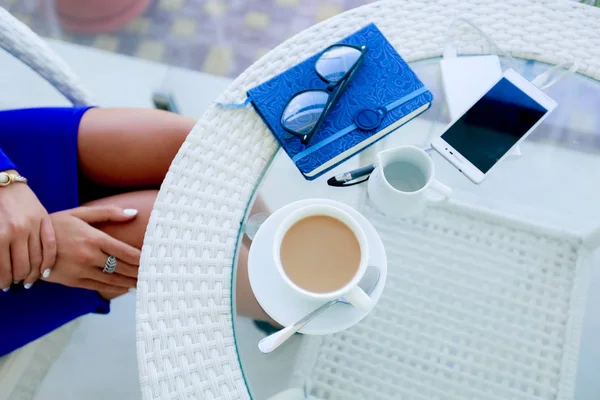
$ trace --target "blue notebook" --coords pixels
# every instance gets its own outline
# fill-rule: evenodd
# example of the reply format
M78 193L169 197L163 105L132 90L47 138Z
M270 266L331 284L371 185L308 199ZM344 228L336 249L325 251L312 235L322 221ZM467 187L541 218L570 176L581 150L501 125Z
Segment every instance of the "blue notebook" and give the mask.
M329 112L323 124L308 146L303 145L298 138L287 133L282 127L280 121L282 112L290 98L298 92L308 89L325 89L328 85L320 79L315 71L315 64L318 54L248 91L248 98L280 144L306 179L311 181L385 136L397 128L429 108L433 99L430 92L373 23L371 24L339 42L358 46L367 45L367 50L363 62L337 103ZM365 109L376 109L386 107L387 113L381 124L376 129L367 131L357 128L353 121L358 112Z

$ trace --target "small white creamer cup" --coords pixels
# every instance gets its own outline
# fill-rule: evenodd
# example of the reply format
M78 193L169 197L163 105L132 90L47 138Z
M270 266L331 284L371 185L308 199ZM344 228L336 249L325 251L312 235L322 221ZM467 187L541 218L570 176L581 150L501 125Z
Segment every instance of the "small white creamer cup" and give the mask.
M433 204L447 201L452 194L452 189L435 179L435 167L431 157L423 150L410 144L382 151L377 154L378 161L375 169L368 180L368 192L370 199L379 210L388 216L402 218L413 216L423 211L428 204ZM403 162L410 165L422 174L425 179L422 187L415 191L409 192L396 189L387 179L384 172L386 166L396 162ZM437 197L430 196L430 191L434 191L442 195Z
M367 312L373 308L374 304L372 300L358 285L367 270L369 257L369 248L367 242L366 234L356 220L344 211L334 206L321 204L315 204L306 206L296 210L286 217L277 229L274 240L273 253L275 263L279 274L285 283L293 290L304 297L325 302L342 297L359 310ZM361 257L359 267L356 273L352 279L342 287L334 291L325 293L317 292L312 292L300 287L291 280L286 274L281 261L280 251L282 242L285 235L296 222L312 216L326 216L334 218L345 224L354 234L359 244Z

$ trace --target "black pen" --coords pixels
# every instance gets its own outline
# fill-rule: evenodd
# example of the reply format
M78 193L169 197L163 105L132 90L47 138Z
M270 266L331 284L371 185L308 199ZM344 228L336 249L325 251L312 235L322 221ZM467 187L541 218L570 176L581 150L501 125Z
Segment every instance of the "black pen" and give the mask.
M363 167L341 174L329 178L327 182L329 186L338 187L343 187L350 186L364 182L368 180L370 175L374 170L377 164L371 164ZM432 147L428 146L422 149L428 153L432 152ZM359 181L354 181L357 179L364 176L368 177Z
M368 180L368 176L374 171L376 164L372 164L341 174L331 177L327 182L329 186L339 187L346 186L350 186L356 184L361 183ZM367 176L367 178L356 182L351 182L365 176Z

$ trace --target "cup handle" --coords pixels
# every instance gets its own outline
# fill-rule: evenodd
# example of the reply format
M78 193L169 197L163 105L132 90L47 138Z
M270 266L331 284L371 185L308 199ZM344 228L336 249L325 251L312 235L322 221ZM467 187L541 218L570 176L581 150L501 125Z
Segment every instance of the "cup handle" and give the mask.
M369 312L373 308L375 303L360 287L356 286L349 291L349 292L344 295L344 298L356 308L361 311L365 312Z
M452 189L449 187L434 179L431 183L430 188L435 191L442 195L442 197L435 197L428 196L428 200L432 203L441 203L447 201L451 197L452 193Z

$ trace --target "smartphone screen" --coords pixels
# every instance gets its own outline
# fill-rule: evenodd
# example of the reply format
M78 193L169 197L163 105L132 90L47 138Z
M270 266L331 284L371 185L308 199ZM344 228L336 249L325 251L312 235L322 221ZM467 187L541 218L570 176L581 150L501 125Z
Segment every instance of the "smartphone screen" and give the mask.
M479 100L443 134L442 138L478 169L485 174L517 142L549 111L505 78L503 78Z

